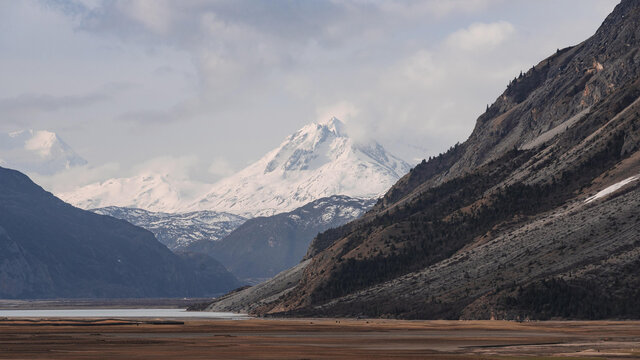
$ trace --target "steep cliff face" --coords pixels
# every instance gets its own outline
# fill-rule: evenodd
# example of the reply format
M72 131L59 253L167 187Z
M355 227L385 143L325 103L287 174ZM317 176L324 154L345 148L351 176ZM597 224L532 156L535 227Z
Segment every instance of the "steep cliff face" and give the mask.
M285 295L263 305L255 312L324 315L353 315L473 318L530 316L534 317L557 316L575 317L640 316L638 309L626 305L636 294L625 287L638 281L637 276L626 271L635 265L640 244L640 224L633 210L639 205L638 181L632 180L640 171L640 2L625 0L609 15L595 35L579 45L557 52L511 82L504 93L480 117L470 138L438 157L424 161L394 185L374 209L359 220L317 236L307 254L309 261L298 284ZM579 296L580 285L589 280L593 303L574 306L570 298L544 309L529 297L553 298L565 288L570 296ZM619 275L625 284L613 289L607 279ZM589 202L598 192L615 184L619 187ZM614 305L603 311L606 298ZM589 314L584 308L600 309Z

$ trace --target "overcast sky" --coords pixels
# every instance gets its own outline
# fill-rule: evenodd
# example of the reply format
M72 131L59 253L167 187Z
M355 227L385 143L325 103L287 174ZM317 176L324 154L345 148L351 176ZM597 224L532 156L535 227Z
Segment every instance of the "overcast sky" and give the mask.
M158 0L0 1L0 130L45 129L54 131L91 164L84 175L73 179L86 182L113 176L128 176L144 168L169 168L209 182L240 169L280 143L286 136L308 123L336 116L346 122L353 136L376 139L386 148L409 162L439 153L469 135L479 114L504 90L508 81L558 49L578 43L593 34L618 0L494 0L356 1Z

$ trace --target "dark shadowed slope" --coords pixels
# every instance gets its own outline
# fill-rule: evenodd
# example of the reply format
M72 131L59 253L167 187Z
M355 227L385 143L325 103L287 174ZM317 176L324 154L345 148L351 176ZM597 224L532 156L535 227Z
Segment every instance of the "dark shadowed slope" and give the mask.
M238 281L213 259L183 260L157 241L150 232L132 225L128 222L78 209L58 199L35 184L25 174L0 167L0 297L7 298L103 297L160 297L213 295L237 287Z
M263 279L272 277L278 273L299 263L304 256L312 240L318 233L344 224L359 217L374 204L375 200L365 199L358 199L340 195L336 195L314 201L290 212L270 216L251 219L239 227L222 240L217 242L203 241L195 243L187 249L191 251L206 253L220 261L232 272L241 279Z

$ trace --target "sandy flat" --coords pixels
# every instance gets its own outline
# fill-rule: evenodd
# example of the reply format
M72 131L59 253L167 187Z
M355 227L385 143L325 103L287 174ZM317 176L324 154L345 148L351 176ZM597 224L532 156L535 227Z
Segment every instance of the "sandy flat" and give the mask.
M576 358L580 359L603 358L627 359L640 358L640 322L538 322L520 323L497 321L405 321L383 320L309 319L256 319L240 321L221 320L77 319L0 319L0 359L364 359L414 359L423 358L446 359L544 359Z

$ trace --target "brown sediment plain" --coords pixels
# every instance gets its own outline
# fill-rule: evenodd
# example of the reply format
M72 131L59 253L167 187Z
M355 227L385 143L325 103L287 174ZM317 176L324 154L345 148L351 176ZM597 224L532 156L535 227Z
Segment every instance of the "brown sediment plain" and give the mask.
M640 322L631 321L559 322L536 322L520 323L500 321L421 321L326 319L256 319L236 321L225 320L129 319L0 319L0 359L390 359L566 359L640 359Z

